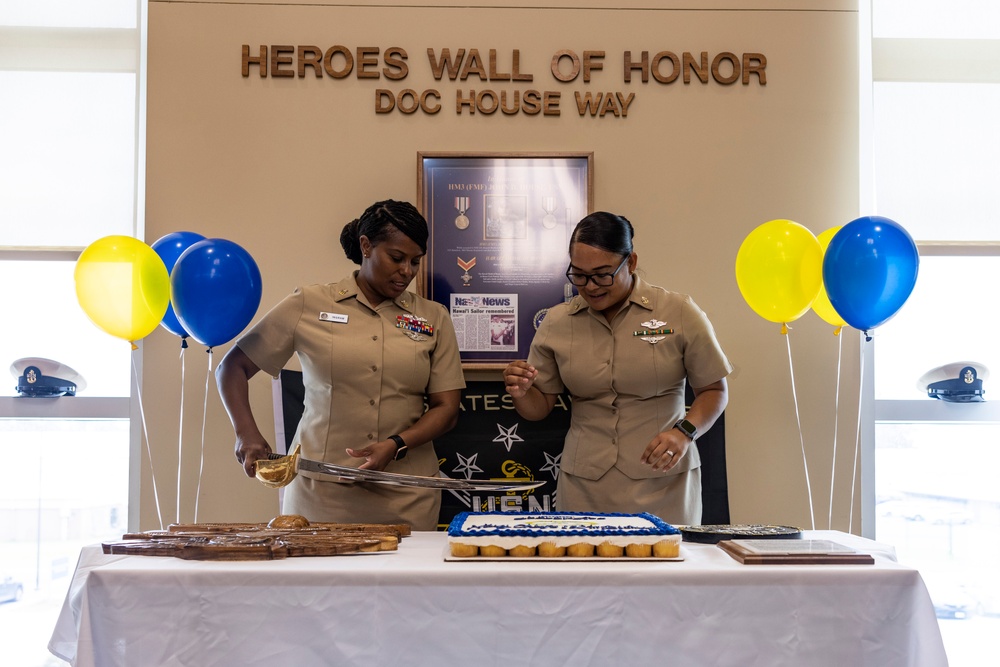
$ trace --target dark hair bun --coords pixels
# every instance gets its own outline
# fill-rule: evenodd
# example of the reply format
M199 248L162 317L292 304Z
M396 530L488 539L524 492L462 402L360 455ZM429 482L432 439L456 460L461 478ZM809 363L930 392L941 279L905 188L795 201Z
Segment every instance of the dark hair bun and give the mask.
M359 241L359 219L354 219L343 227L340 237L340 243L348 259L359 266L362 262L362 254Z

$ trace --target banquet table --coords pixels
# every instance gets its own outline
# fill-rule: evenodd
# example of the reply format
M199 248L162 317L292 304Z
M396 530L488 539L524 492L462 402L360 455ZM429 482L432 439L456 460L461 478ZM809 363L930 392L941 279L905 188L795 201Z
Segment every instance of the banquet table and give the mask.
M683 543L680 561L613 560L568 562L539 559L446 561L446 534L419 531L401 541L398 551L328 557L303 557L269 561L191 561L168 557L105 555L98 544L83 549L49 645L50 652L78 666L227 665L587 665L638 664L766 666L942 666L947 660L931 600L918 570L897 562L891 546L836 531L806 531L803 537L831 540L874 555L874 565L742 565L714 544Z

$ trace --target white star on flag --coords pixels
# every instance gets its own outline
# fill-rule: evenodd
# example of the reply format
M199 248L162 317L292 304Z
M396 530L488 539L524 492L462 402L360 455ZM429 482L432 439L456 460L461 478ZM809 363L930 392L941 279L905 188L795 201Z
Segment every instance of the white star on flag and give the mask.
M467 458L458 453L459 465L451 472L460 474L464 473L466 479L471 479L473 472L482 472L482 469L476 465L477 453Z
M561 453L560 453L553 457L547 452L543 452L546 460L545 465L540 468L540 472L550 471L554 480L558 480L559 464L561 457Z
M513 441L522 442L525 440L516 434L518 424L516 423L508 429L506 429L501 425L497 424L498 429L500 434L492 440L494 442L503 442L508 452L510 452Z

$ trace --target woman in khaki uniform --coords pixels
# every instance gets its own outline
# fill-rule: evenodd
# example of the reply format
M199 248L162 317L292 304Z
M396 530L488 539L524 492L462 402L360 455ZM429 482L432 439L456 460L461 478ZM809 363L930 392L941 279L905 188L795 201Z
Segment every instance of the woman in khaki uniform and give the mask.
M250 477L254 476L253 463L273 451L253 419L248 398L248 380L261 370L275 377L294 352L300 359L306 391L304 413L294 437L303 457L340 465L426 476L436 476L439 463L431 441L456 425L464 380L454 329L444 307L406 290L427 250L428 224L412 204L387 200L370 206L361 217L345 226L340 239L347 256L361 268L337 283L303 287L290 294L250 329L227 354L216 371L219 390L236 432L235 456ZM439 490L359 483L346 484L321 480L302 470L285 490L281 512L320 522L406 522L418 530L435 529L441 500Z
M717 341L711 322L690 297L651 285L634 274L638 259L632 244L634 230L627 218L599 211L582 219L570 239L568 279L578 288L579 296L548 311L534 338L527 361L514 361L504 369L505 386L522 418L540 420L550 413L560 392L568 390L572 398L572 416L562 455L556 502L560 511L621 512L650 512L676 525L695 525L701 522L700 458L693 441L713 425L729 401L726 377L733 369ZM685 414L685 382L690 382L696 398Z

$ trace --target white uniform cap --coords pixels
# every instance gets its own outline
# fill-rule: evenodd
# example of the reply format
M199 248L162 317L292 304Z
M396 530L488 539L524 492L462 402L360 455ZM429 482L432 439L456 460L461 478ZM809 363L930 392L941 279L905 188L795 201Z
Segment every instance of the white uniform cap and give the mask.
M37 368L40 374L45 378L53 378L57 380L75 385L75 391L80 392L86 388L86 382L82 376L69 366L50 359L34 357L17 359L10 365L10 371L13 377L21 378L30 367Z
M918 391L925 392L932 397L955 402L964 402L978 399L984 392L982 388L982 381L989 378L989 370L985 365L977 362L965 361L960 361L941 365L923 374L917 382Z

